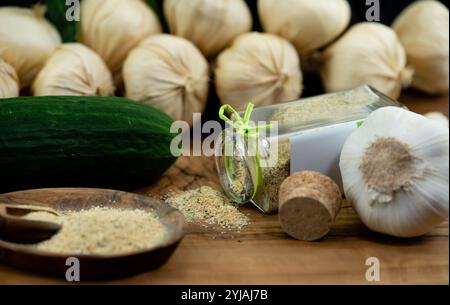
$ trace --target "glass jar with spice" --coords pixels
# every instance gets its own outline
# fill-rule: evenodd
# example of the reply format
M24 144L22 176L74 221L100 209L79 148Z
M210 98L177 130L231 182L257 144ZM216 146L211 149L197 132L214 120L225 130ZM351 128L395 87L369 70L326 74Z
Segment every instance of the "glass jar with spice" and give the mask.
M332 178L340 185L342 184L339 168L340 153L347 137L375 110L388 106L405 107L369 86L362 86L351 90L323 95L280 104L257 108L249 107L245 113L237 113L226 104L221 110L220 116L231 126L223 132L216 148L216 165L224 191L230 198L239 204L251 202L266 214L276 212L278 208L278 191L281 184L291 173L307 170L320 172ZM270 130L270 136L261 135L262 130ZM227 110L231 112L230 119L224 115Z

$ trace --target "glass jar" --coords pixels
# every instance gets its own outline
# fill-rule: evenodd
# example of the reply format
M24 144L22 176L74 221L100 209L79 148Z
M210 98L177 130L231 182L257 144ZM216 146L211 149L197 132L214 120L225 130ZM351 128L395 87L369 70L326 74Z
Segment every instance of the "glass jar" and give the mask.
M362 86L351 90L323 95L254 109L251 114L250 121L260 124L272 124L276 132L272 131L268 137L260 134L249 136L231 127L224 130L216 148L216 165L220 180L226 194L234 201L239 204L251 202L259 209L265 213L272 213L278 210L278 190L281 184L291 173L301 170L314 170L330 176L336 180L340 180L339 163L339 156L346 138L356 128L374 111L380 108L388 106L405 107L369 86ZM274 153L276 162L267 162ZM301 145L309 145L307 150Z

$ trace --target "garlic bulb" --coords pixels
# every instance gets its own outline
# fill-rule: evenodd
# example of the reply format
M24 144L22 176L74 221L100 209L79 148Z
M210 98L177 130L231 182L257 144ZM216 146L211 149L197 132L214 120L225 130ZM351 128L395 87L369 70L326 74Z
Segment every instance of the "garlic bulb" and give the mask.
M15 97L19 96L19 81L16 73L13 67L12 67L7 63L0 58L0 98L8 98Z
M165 112L175 120L183 120L193 125L193 113L202 112L205 108L208 94L209 70L207 61L196 47L186 39L164 34L149 37L130 53L124 64L123 73L126 93L127 97L153 106Z
M400 237L411 237L423 235L449 217L449 129L422 116L400 108L392 107L386 107L373 112L361 127L351 134L345 144L341 154L340 165L346 196L352 203L363 222L374 231Z
M394 22L393 27L405 49L407 54L408 65L412 66L415 70L415 74L411 85L416 88L431 94L447 93L449 89L449 11L446 6L437 1L428 1L418 1L409 6Z
M187 1L183 0L164 0L164 11L172 34L183 37L193 42L202 52L208 58L212 58L220 52L230 44L234 38L243 33L250 31L252 26L252 18L249 8L243 0L191 0Z
M400 95L402 88L409 85L413 74L412 70L406 67L406 56L405 51L393 30L388 27L378 23L364 22L353 26L342 38L325 50L323 57L323 65L320 72L327 92L341 91L362 85L367 84L371 85L380 91L392 98L397 99Z
M256 106L261 106L288 101L298 98L301 94L303 89L302 82L303 78L300 66L300 59L294 47L286 40L274 35L254 32L242 35L236 39L231 47L219 55L215 71L216 79L216 89L222 103L231 105L237 109L243 110L248 103L253 102Z
M114 94L114 87L112 77L110 72L100 56L90 49L79 43L67 43L56 49L36 78L32 88L35 96L56 95L87 96L110 96Z
M159 21L156 15L148 5L141 0L84 0L81 5L81 14L80 41L98 53L105 61L113 74L120 73L123 63L129 52L143 40L150 35L158 33L162 31Z
M341 34L347 27L350 21L351 11L349 4L346 0L285 0L281 1L277 0L258 0L259 15L263 26L266 32L278 35L290 41L302 55L308 53L326 45L331 42Z
M449 121L448 117L444 114L440 112L431 112L424 115L424 116L434 121L439 123L448 128L449 128Z
M0 57L14 67L20 80L21 89L29 86L49 56L57 46L61 43L61 39L55 27L48 22L44 17L45 9L41 6L37 6L33 9L13 7L0 7Z

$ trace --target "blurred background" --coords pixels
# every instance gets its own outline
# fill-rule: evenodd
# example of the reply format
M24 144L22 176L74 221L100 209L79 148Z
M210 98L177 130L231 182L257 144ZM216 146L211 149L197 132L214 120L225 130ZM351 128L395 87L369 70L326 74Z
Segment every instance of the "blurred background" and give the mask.
M407 6L416 1L417 0L379 0L381 12L380 13L380 22L387 25L391 25L394 20ZM320 77L316 74L306 74L304 82L305 90L302 96L305 97L317 95L323 93L323 89ZM353 24L366 21L366 11L370 7L366 5L366 0L347 0L350 4L352 8L352 15L351 24ZM252 7L252 12L257 12L256 5L257 0L246 0L248 4ZM261 30L258 17L255 14L254 18L255 22L255 30ZM449 8L449 0L438 0ZM164 0L160 0L161 3Z
M76 25L73 23L68 23L64 18L65 0L0 0L0 6L5 6L9 5L18 6L29 6L36 3L44 3L60 9L52 9L47 12L48 19L54 23L60 31L64 41L66 42L75 40L76 34ZM387 25L391 25L395 18L409 5L416 0L379 0L380 6L380 22ZM307 97L322 94L324 90L320 77L317 73L309 73L304 71L304 90L301 97ZM414 104L417 111L422 111L421 102L424 103L423 111L428 110L429 106L425 100L432 100L437 98L417 91L413 89L408 89L402 95L401 101L408 105L412 101L419 100ZM347 0L350 4L352 8L352 15L351 24L366 21L366 12L371 5L366 5L366 0ZM208 107L205 113L205 117L209 119L216 116L220 103L215 91L215 85L210 85L210 95L208 103ZM144 0L153 8L158 15L166 32L168 31L167 23L164 19L162 11L162 5L164 0ZM257 0L245 0L251 9L253 16L254 30L258 31L262 31L257 12ZM448 115L448 102L444 108L441 105L438 109ZM449 8L449 0L439 0L439 1ZM448 95L443 97L437 97L440 101L444 98L448 101Z
M415 0L379 0L381 11L380 18L381 18L380 22L387 25L390 25L400 12ZM368 7L366 4L366 0L347 0L350 4L352 8L352 24L359 22L365 21L365 15ZM38 3L52 2L56 1L64 5L66 0L0 0L0 5L10 5L27 7L31 4ZM257 12L256 7L257 0L245 0L255 15L254 18L254 25L256 31L261 29L258 18L255 13ZM165 0L144 0L153 6L158 6L158 9L161 13L162 2ZM438 0L449 8L449 0Z

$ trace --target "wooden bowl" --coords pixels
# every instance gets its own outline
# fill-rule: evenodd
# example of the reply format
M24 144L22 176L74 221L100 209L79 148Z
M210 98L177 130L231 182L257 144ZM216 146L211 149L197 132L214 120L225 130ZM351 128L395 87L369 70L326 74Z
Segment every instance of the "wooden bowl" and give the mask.
M128 276L157 268L166 262L179 244L185 234L186 224L184 217L179 211L158 200L134 194L117 191L99 189L69 188L60 189L43 189L22 191L0 195L0 203L49 207L57 211L63 212L69 210L82 210L98 206L107 207L114 207L124 209L140 209L156 213L168 232L167 237L162 243L154 248L132 253L128 253L120 255L63 255L45 252L22 245L10 243L0 240L0 262L12 266L29 271L61 277L65 279L66 270L71 266L66 266L67 257L75 257L79 259L80 265L80 278L88 279L114 278Z

